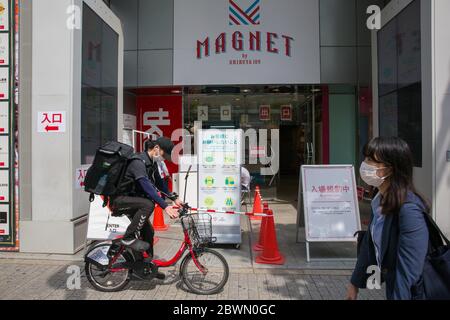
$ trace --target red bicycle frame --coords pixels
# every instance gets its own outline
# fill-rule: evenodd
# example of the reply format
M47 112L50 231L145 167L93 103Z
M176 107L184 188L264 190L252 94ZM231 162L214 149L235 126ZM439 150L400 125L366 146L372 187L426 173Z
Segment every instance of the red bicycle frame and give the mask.
M193 249L193 246L187 230L184 230L184 239L179 250L177 252L173 258L167 261L161 260L155 260L151 261L158 267L163 268L174 266L183 256L186 250L189 250L195 265L203 274L207 274L207 270L198 260ZM113 258L110 263L110 267L117 261L118 257L122 254L125 249L122 245L119 251ZM121 272L127 269L121 268L109 268L110 272ZM149 256L144 252L144 259Z

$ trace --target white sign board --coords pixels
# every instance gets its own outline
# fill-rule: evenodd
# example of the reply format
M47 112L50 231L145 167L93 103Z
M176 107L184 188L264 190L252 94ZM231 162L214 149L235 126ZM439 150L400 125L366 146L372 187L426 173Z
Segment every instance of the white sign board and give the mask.
M0 202L9 202L10 183L9 182L9 171L7 170L0 170Z
M339 242L356 241L354 234L361 229L355 175L353 166L302 166L302 185L304 209L306 240L309 242L330 242L334 241Z
M3 100L8 100L9 98L9 89L10 91L9 84L10 72L9 68L0 68L0 99Z
M9 168L9 137L7 136L0 136L0 168Z
M198 147L199 162L198 181L198 193L199 199L198 204L200 208L221 211L240 211L240 172L242 160L241 148L242 134L242 130L222 130L214 129L212 130L199 130ZM217 243L226 243L241 244L240 215L213 213L213 236L217 238Z
M80 190L84 188L84 182L87 172L91 165L83 165L83 166L77 169L76 168L75 177L75 189Z
M7 33L4 33L0 34L0 66L5 66L9 65L9 52L10 54L9 39L10 35Z
M221 106L220 110L221 114L221 121L231 121L232 119L232 107L229 105L225 106Z
M44 112L38 112L37 121L37 132L42 133L62 133L66 132L66 125L67 119L65 111L48 111Z
M0 134L8 134L9 132L9 102L5 101L1 101L3 102L0 102Z
M0 0L0 31L9 31L9 16L10 18L9 10L10 12L9 4L9 0Z
M235 84L264 84L283 83L302 84L320 83L319 4L317 0L174 0L174 85Z
M208 106L198 106L197 109L198 115L197 120L200 121L208 121L209 117L209 110Z
M111 240L115 239L120 236L124 235L127 228L131 221L125 216L119 217L112 217L110 209L107 207L103 208L103 201L100 196L96 196L94 202L91 203L90 208L88 221L88 225L87 240Z

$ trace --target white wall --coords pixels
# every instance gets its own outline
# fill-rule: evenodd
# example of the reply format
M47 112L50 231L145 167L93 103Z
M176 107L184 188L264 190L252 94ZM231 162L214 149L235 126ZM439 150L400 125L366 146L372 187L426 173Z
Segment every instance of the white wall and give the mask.
M83 245L86 234L87 213L89 208L88 195L84 192L75 188L75 173L81 162L81 83L82 50L81 30L67 28L67 8L74 4L82 8L82 0L41 0L32 2L32 36L31 105L21 105L21 111L30 110L31 118L31 128L19 123L19 130L31 139L31 214L26 215L26 220L20 222L20 251L25 252L56 253L73 253ZM66 133L37 133L38 112L46 111L66 111ZM119 52L123 53L123 36L119 20L114 17L102 0L84 0L105 20L109 22L119 35ZM123 54L119 54L119 88L122 87L123 67ZM119 89L118 100L118 113L122 114L123 100L123 92ZM122 129L122 117L118 117L118 128Z
M433 90L435 114L434 122L435 132L435 172L436 178L435 182L436 196L435 201L437 222L446 233L450 236L450 162L446 162L446 154L450 147L450 43L450 32L449 23L450 1L446 0L434 0L432 10L434 36L432 38L434 50L433 55L434 81Z

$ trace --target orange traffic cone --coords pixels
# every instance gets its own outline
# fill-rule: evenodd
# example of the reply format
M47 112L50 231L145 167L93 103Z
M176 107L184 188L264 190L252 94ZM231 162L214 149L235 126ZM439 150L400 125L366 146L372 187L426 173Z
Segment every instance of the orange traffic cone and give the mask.
M264 239L266 232L267 218L269 217L265 216L261 218L263 219L262 220L260 228L259 238L258 243L257 243L253 246L253 250L256 251L262 251L264 247L264 243L265 239ZM268 203L266 201L263 205L263 213L267 214L269 209Z
M153 223L153 227L155 231L167 231L169 228L169 226L165 224L164 220L164 216L162 208L159 205L155 204L154 216Z
M261 206L262 200L259 186L256 186L255 190L255 194L254 201L253 209L252 213L262 213L263 211L262 204ZM262 220L262 217L260 216L252 216L251 215L250 220Z
M269 209L267 214L268 214L266 225L266 234L264 238L264 247L262 253L255 259L256 263L260 264L283 265L285 262L285 258L280 253L278 247L274 219L272 210Z

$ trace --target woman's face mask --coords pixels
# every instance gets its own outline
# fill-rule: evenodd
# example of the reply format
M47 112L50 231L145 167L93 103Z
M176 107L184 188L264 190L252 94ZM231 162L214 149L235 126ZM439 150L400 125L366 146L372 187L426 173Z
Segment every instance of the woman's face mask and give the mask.
M360 170L360 174L363 181L367 184L374 187L379 188L383 183L388 176L383 177L379 177L377 174L377 170L385 169L385 167L378 168L378 167L371 165L364 161L361 165Z

